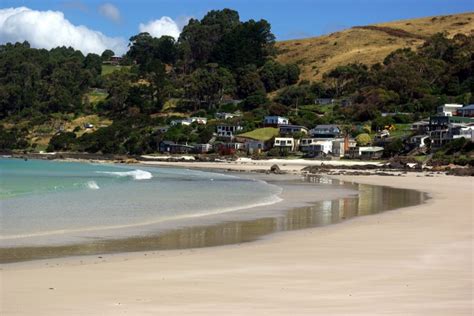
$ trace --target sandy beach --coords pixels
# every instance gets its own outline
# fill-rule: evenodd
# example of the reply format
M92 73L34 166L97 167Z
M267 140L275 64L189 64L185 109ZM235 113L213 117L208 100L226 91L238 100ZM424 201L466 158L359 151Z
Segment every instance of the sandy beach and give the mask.
M381 167L382 163L375 161L362 161L340 160L329 160L325 161L319 160L295 159L278 159L256 160L248 158L240 158L235 161L207 162L197 162L186 160L187 156L181 156L184 161L178 162L171 162L160 160L140 161L141 164L153 166L176 166L188 168L196 168L220 170L246 171L269 170L272 165L277 164L282 171L295 173L299 173L301 169L307 166L320 166L323 164L329 164L335 166L348 166L365 165L369 164Z
M276 234L255 242L220 247L113 255L44 260L21 264L3 265L1 273L1 291L0 310L3 315L184 315L259 315L263 314L280 315L473 315L473 179L440 175L429 177L414 172L402 177L360 176L339 176L341 180L419 190L429 193L432 198L425 204L358 218L335 225ZM238 170L267 169L269 162L258 165L222 163L222 168ZM216 168L216 164L178 163L185 167ZM298 172L300 164L279 165L284 170Z

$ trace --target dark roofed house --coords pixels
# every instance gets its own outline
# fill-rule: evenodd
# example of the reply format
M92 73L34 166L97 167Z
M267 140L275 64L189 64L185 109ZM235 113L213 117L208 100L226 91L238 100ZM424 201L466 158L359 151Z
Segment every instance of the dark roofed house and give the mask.
M264 121L264 126L268 127L273 126L273 127L277 127L281 125L288 125L289 123L289 122L288 118L279 116L265 116Z
M308 130L306 127L297 125L280 125L279 128L279 133L282 135L290 135L295 133L299 133L308 134Z
M315 104L320 105L325 105L332 104L336 101L332 98L316 98L315 100Z
M189 153L193 151L195 147L184 144L176 144L175 142L171 141L161 141L159 144L159 152L163 153L178 154Z
M213 147L211 144L205 143L207 144L196 144L194 147L194 151L201 154L203 153L207 153L211 151Z
M432 116L430 117L429 126L429 130L432 131L442 129L446 129L448 128L450 124L457 123L461 123L466 124L474 122L474 117L450 116Z
M467 117L474 117L474 104L470 104L470 105L465 106L461 108L457 109L457 114L458 116Z
M334 138L340 136L341 132L341 131L338 126L333 124L328 124L330 125L318 125L310 131L311 136L317 138Z

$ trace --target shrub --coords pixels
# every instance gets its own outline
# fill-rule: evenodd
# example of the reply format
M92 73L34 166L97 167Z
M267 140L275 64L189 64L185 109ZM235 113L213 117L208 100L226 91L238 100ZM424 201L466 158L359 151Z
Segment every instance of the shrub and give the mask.
M357 143L358 146L365 146L371 143L372 140L369 134L365 133L364 133L357 135L355 139Z
M64 133L59 133L53 136L51 139L47 148L47 151L64 150L70 150L75 143L76 141L76 136L74 132L62 132Z

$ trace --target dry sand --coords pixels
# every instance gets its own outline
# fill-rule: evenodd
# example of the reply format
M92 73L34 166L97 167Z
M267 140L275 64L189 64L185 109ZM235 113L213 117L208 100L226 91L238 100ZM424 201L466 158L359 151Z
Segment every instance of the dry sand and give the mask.
M365 165L370 164L380 166L382 162L372 161L328 160L326 161L318 160L296 159L277 159L257 160L253 160L249 158L240 158L236 161L208 162L200 162L186 161L176 162L160 161L160 160L140 162L141 164L155 166L176 166L188 168L198 168L224 170L246 171L263 170L269 170L272 165L277 164L281 170L289 172L294 172L298 173L303 168L307 166L318 166L325 164L336 166L344 166ZM182 156L183 159L189 156Z
M384 177L376 176L356 177L342 176L344 180L422 190L430 193L433 199L422 205L354 219L340 224L317 228L276 234L264 240L240 245L198 249L113 255L98 257L60 259L2 266L1 275L1 315L8 315L199 315L304 315L472 315L473 311L473 179L447 176L423 177L410 174L405 177Z

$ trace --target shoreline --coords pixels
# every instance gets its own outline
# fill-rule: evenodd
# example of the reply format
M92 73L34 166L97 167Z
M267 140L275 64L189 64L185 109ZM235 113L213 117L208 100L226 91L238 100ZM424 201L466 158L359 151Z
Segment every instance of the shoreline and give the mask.
M5 238L2 248L44 247L43 243L58 234L64 235L89 234L86 238L100 238L101 234L108 232L108 239L115 240L138 237L140 236L129 233L135 228L152 233L157 228L167 231L174 228L169 226L175 224L187 227L214 224L230 220L224 217L231 216L230 221L238 221L247 218L239 218L239 214L253 212L261 213L275 208L277 212L282 213L299 207L311 205L320 201L331 201L335 199L352 196L358 192L355 188L349 189L349 192L342 192L338 194L330 194L324 197L320 196L308 196L313 192L306 192L306 194L299 194L299 199L292 198L296 193L295 183L301 184L301 179L306 175L300 170L302 161L298 160L291 164L282 164L283 174L275 174L261 171L267 171L273 163L282 161L278 160L265 160L258 163L252 161L217 163L209 163L195 162L191 163L175 162L148 163L144 162L126 166L130 168L143 166L149 167L188 169L227 174L243 178L261 181L271 185L275 185L281 189L288 189L291 193L285 193L282 199L278 193L273 201L260 203L237 208L229 211L218 211L195 215L188 215L178 218L165 219L153 222L141 223L133 225L127 225L104 227L93 227L89 229L77 229L69 231L61 230L49 233L40 233L17 238ZM124 164L105 161L74 159L57 159L57 161L106 164L122 166ZM83 245L83 242L73 241L67 238L62 242L52 242L49 246ZM28 241L35 237L34 242ZM116 237L110 239L110 234ZM313 163L321 163L319 160Z
M417 191L406 192L383 187L361 188L357 185L333 181L325 177L319 178L310 177L305 180L300 176L253 173L243 173L224 172L246 179L251 179L279 187L282 191L278 196L279 202L266 205L256 206L225 212L219 212L165 221L144 225L136 225L119 230L109 229L99 229L86 233L82 239L99 238L99 243L90 242L68 241L68 236L61 236L63 242L42 243L55 235L36 238L33 244L3 247L0 252L3 264L13 265L24 262L29 262L33 265L36 260L53 260L57 257L66 259L80 256L113 255L126 252L167 250L222 246L268 238L272 235L283 231L323 226L333 224L356 217L408 206L419 203L424 203L425 197ZM191 234L207 235L212 234L222 234L221 240L206 239L197 241L189 240ZM392 202L375 202L383 195L385 199L399 196L409 200L400 204ZM171 237L175 236L189 241L178 244L172 241L163 242ZM360 208L357 204L357 200L374 200ZM331 219L320 212L329 212ZM80 249L88 249L83 254ZM242 228L248 232L242 233Z
M61 314L73 310L79 314L103 315L127 312L132 314L163 313L219 314L237 310L239 314L259 314L270 311L274 314L327 314L336 315L389 313L403 315L470 315L472 311L472 221L473 203L472 198L473 180L469 178L439 175L428 177L410 173L403 177L357 176L332 176L344 181L421 190L431 194L428 203L369 216L358 217L335 225L278 233L255 242L206 248L131 253L87 260L53 261L51 265L21 267L3 270L6 314L21 314L31 312L42 315ZM77 293L89 292L81 299L77 298ZM24 301L33 302L28 306L21 305Z

